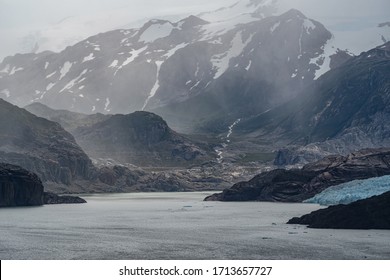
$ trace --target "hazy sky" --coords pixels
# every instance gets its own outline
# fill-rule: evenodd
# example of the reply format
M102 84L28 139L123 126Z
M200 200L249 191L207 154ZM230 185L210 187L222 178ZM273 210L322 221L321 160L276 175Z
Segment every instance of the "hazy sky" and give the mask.
M190 14L194 14L215 9L223 6L227 6L240 0L115 0L0 0L0 35L2 39L0 46L0 60L6 55L10 55L29 47L30 41L37 37L59 37L57 43L55 39L51 44L58 44L57 49L64 45L63 37L79 36L80 40L93 34L124 26L134 26L146 18L156 18L168 16L173 19ZM390 21L390 0L279 0L282 12L294 6L308 16L323 23L332 31L340 29L357 28L363 28L370 24L374 25L384 21Z

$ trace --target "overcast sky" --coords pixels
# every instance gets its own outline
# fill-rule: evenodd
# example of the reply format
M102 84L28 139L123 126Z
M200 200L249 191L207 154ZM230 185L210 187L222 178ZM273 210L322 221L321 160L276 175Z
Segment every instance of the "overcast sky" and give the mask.
M31 40L38 36L64 38L78 35L80 40L97 33L124 26L131 26L139 24L146 18L158 18L167 17L171 19L178 19L189 14L197 14L204 11L208 11L237 2L237 0L110 0L0 0L0 35L2 43L0 47L0 60L6 55L11 55L28 47ZM299 9L309 17L324 23L326 27L332 31L339 29L362 28L370 24L374 25L384 21L390 21L390 0L279 0L281 7L281 12L293 7ZM64 42L52 40L51 44L59 44L52 47L60 49Z

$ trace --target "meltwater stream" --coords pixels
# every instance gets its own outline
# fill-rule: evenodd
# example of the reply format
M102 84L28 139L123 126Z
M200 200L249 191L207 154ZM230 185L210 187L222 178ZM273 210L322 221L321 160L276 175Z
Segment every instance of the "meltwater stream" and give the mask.
M288 219L316 210L320 206L313 204L288 204L249 202L245 203L235 202L202 202L203 198L210 193L141 193L137 194L120 194L83 196L89 203L77 205L56 205L39 207L9 208L0 209L0 259L183 259L374 259L390 259L390 231L376 231L308 229L304 226L286 225Z

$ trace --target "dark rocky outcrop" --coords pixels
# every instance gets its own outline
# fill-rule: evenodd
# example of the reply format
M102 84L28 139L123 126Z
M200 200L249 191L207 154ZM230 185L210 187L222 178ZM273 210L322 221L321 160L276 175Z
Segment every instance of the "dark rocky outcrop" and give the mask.
M353 153L347 156L330 156L314 163L305 165L302 169L295 169L289 170L279 169L263 173L246 182L240 182L218 194L207 197L205 200L236 201L269 201L292 202L300 202L311 197L329 187L354 180L365 179L382 176L390 174L390 148L383 148L379 149L368 149Z
M322 228L345 229L390 229L390 191L379 196L375 196L367 199L357 201L347 205L340 204L342 205L331 206L325 209L318 210L298 218L294 218L287 222L290 224L300 224L307 225L312 228Z
M38 176L18 166L7 164L0 163L0 207L21 206L38 206L43 204L43 190L44 188Z
M44 194L43 201L44 199L44 204L76 204L85 203L87 202L83 199L79 197L75 196L64 195L60 196L56 194L48 192L45 192Z

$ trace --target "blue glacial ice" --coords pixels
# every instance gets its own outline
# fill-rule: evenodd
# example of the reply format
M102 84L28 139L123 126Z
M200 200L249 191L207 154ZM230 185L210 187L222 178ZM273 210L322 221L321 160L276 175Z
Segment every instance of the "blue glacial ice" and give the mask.
M382 194L390 190L390 176L384 176L362 180L357 180L330 187L313 197L303 202L309 203L313 203L327 206L329 205L344 204L348 204L353 202L359 200Z

